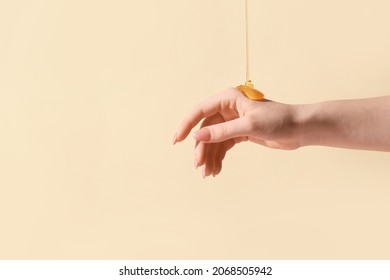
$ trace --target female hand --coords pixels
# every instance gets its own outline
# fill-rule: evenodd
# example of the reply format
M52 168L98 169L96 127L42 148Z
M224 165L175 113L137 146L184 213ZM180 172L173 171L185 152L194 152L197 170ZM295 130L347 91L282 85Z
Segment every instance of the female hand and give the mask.
M211 175L215 176L220 173L222 166L222 162L227 151L237 144L244 141L249 141L272 148L291 150L300 147L299 138L298 111L300 105L290 105L274 102L269 100L257 101L252 101L241 94L241 92L234 88L230 88L221 93L210 98L196 106L188 116L183 121L173 139L173 143L179 142L184 140L195 126L203 119L200 130L194 133L194 137L196 141L195 150L195 158L194 163L195 167L203 166L202 175L205 177Z

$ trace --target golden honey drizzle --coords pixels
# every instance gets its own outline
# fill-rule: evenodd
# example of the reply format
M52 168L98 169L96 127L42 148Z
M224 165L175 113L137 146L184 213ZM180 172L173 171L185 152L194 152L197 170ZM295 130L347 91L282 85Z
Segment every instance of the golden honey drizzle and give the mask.
M237 86L237 88L243 95L252 100L260 100L264 99L264 94L262 93L258 90L254 88L254 86L251 81L250 76L250 67L249 61L250 63L249 54L249 40L248 19L248 0L246 0L245 3L245 8L246 30L246 80L245 85L241 85Z

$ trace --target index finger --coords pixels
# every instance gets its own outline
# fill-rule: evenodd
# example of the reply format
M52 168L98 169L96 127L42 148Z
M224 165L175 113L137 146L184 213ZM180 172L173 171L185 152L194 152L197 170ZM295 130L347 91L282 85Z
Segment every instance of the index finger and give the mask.
M216 113L220 112L222 106L222 102L227 101L233 96L228 93L237 93L237 90L234 88L230 88L222 92L207 99L196 106L185 118L182 122L177 131L174 138L174 143L179 142L184 140L195 126L204 118L206 118L216 114Z

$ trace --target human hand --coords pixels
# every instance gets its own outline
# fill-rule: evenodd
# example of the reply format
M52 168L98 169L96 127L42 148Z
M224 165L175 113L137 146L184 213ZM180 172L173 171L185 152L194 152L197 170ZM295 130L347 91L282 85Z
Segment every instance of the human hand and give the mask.
M195 126L203 119L200 130L194 133L194 137L196 141L195 150L195 158L194 162L195 168L203 165L202 173L203 177L219 174L222 168L222 163L227 151L237 144L244 141L249 141L272 148L289 150L298 148L300 146L299 139L299 126L298 115L299 105L290 105L274 102L269 100L257 101L253 101L243 96L240 91L234 88L230 88L219 94L211 97L194 108L181 124L173 140L173 144L184 140Z

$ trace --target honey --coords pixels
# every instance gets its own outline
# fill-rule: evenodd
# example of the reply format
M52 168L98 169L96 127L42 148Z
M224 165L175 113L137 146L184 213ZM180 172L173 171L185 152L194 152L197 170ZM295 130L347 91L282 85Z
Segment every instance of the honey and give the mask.
M258 101L264 99L264 94L258 90L254 88L254 86L250 78L250 66L249 61L250 63L249 54L249 38L248 17L248 0L245 0L245 8L246 30L246 81L244 85L240 85L236 87L243 95L252 100L254 100Z

